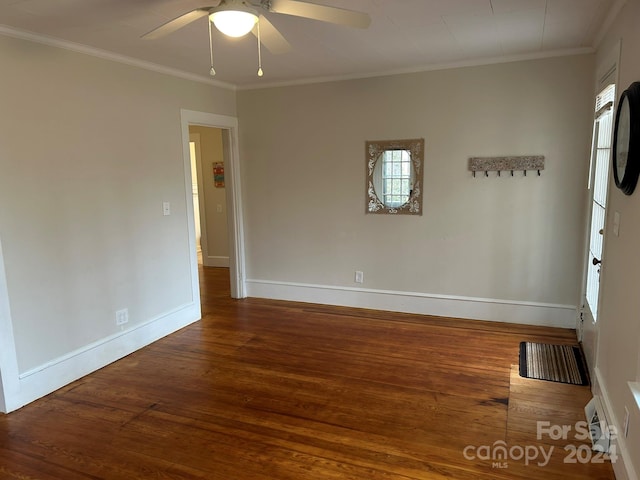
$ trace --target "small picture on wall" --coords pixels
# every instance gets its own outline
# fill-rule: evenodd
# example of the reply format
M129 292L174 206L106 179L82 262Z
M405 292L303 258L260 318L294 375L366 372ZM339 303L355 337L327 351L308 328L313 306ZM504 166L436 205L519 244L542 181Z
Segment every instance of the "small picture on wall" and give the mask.
M222 188L225 186L224 179L224 164L220 162L221 163L214 163L213 166L214 186L217 188Z

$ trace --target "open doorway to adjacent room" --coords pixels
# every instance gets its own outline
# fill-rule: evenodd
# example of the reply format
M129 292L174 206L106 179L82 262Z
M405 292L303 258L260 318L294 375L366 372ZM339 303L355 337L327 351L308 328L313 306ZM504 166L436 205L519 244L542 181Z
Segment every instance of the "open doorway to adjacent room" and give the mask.
M189 239L192 288L194 299L203 300L202 295L212 291L208 283L215 282L215 291L220 294L223 289L225 298L244 298L246 294L245 282L244 239L242 212L242 198L240 184L240 164L237 139L237 119L233 117L187 110L182 110L181 115L187 208L187 223Z
M223 129L212 127L190 125L189 130L192 189L193 198L196 245L198 264L208 267L229 268L229 250L227 216L226 193L224 172Z

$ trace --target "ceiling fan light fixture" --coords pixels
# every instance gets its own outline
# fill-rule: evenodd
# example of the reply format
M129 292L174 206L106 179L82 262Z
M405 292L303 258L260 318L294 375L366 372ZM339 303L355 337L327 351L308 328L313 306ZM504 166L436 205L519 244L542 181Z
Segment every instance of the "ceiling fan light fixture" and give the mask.
M258 21L258 15L256 11L246 6L241 2L235 3L235 2L210 14L209 18L220 32L231 37L241 37L250 32Z

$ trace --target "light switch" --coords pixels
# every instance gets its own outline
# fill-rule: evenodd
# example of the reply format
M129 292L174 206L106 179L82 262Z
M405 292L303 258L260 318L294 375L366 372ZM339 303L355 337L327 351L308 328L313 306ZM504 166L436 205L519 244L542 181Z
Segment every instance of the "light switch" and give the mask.
M170 202L163 202L163 215L165 216L169 216L171 213L170 206Z
M614 212L613 228L613 232L615 236L619 236L620 217L620 213L618 212Z
M217 213L222 213L223 209L222 210L222 206L221 204L217 204Z

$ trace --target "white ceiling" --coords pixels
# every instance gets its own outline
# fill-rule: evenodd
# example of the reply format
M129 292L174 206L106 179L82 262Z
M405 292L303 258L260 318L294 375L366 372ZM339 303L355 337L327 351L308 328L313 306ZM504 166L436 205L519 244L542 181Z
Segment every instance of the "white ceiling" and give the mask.
M214 30L216 80L241 87L312 80L322 78L367 76L374 74L421 70L446 65L552 55L593 48L609 15L620 7L624 0L307 0L311 2L366 12L372 17L372 24L366 31L302 18L270 13L265 14L294 47L290 53L274 55L262 48L264 77L257 78L257 41L251 34L241 39L229 39ZM10 32L16 29L78 44L197 75L208 76L209 62L207 21L205 17L166 37L156 40L141 40L141 35L187 11L207 5L207 0L0 0L0 24L11 28L0 31Z

